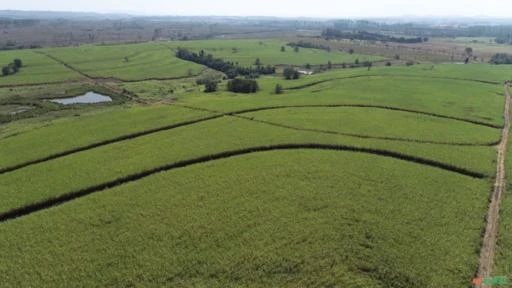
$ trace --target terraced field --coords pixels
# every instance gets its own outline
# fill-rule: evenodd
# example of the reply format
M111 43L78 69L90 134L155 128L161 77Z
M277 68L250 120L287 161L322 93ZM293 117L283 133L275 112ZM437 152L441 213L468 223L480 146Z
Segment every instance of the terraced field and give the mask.
M505 97L502 83L511 70L483 65L439 65L429 70L429 66L336 70L287 82L277 75L259 78L260 92L248 95L226 92L222 82L218 93L202 93L192 77L178 80L153 80L124 83L120 80L182 77L202 71L204 67L173 58L170 48L178 44L192 49L203 47L216 56L248 64L256 46L263 46L260 57L265 64L293 64L300 59L321 63L338 55L331 51L300 49L300 56L278 57L283 42L269 40L236 41L212 41L48 49L39 54L70 71L79 70L86 79L82 84L100 86L109 91L123 90L124 103L88 109L71 105L78 115L27 119L0 125L0 255L0 282L5 287L136 286L209 287L468 287L477 270L488 206L496 170L496 145L501 142ZM501 230L496 270L508 275L509 236L506 222ZM40 101L40 95L30 90L19 90L23 97ZM286 90L280 96L272 92L276 83L282 83ZM137 94L157 88L163 90L140 99ZM506 197L502 216L506 221L510 199ZM183 88L174 94L165 92L177 85ZM138 69L153 60L152 69ZM165 53L167 61L155 61ZM0 97L13 97L5 91Z

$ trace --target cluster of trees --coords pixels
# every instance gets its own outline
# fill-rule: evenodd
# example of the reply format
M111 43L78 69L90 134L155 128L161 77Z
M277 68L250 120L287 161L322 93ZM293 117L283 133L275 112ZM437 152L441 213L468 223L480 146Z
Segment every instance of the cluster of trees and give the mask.
M505 38L496 38L495 41L497 44L507 44L512 45L512 39L509 33L509 36Z
M244 76L248 78L256 78L262 75L275 74L275 67L270 65L264 66L260 64L255 67L242 67L232 62L226 61L222 59L218 58L214 58L212 54L206 55L202 49L199 53L191 52L187 49L183 48L178 48L178 50L176 53L176 57L188 61L194 62L224 73L228 76L229 79L233 79L239 75Z
M295 68L291 67L288 67L283 70L283 75L286 80L297 79L301 78L300 77L300 73Z
M286 45L296 48L295 47L309 48L313 49L317 49L324 50L330 52L331 50L332 49L328 46L323 45L319 44L312 43L310 42L306 42L301 40L297 42L291 42Z
M326 40L333 39L348 39L352 40L356 39L359 40L378 41L385 42L408 43L420 43L429 41L427 37L412 37L414 38L397 37L363 31L359 31L355 33L350 32L346 32L342 30L333 28L328 28L323 30L322 35Z
M15 60L2 68L2 75L5 76L6 76L17 73L21 68L22 66L22 61L19 59L15 59Z
M506 53L498 53L494 55L493 55L490 61L491 64L512 64L512 55L510 55Z
M229 80L227 84L227 90L236 93L254 93L258 91L259 87L257 81L253 79L243 79L237 78L235 79Z

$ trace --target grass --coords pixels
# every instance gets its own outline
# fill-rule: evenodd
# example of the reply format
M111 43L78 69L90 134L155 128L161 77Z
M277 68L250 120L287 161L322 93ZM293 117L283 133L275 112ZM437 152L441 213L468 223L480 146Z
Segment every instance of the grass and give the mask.
M499 130L463 122L406 112L379 109L348 107L335 107L333 108L287 108L249 113L244 115L255 119L278 123L293 127L336 132L372 137L395 138L407 139L419 141L434 141L448 143L482 144L499 142ZM401 123L395 126L394 123Z
M197 41L175 42L169 42L165 44L174 49L179 47L186 48L198 52L203 49L206 54L211 54L215 57L236 62L243 66L249 66L254 65L256 58L260 58L262 65L292 65L303 66L307 64L327 66L328 60L334 64L339 63L353 63L357 58L360 62L381 60L385 58L377 56L355 54L351 54L339 51L326 52L325 50L301 48L295 53L293 48L286 45L289 42L272 39L262 39L258 40L252 39L249 40L217 40ZM281 46L285 46L285 52L281 52Z
M23 66L18 73L4 77L0 76L0 86L5 85L33 84L44 83L50 83L75 80L81 80L82 76L51 59L43 55L27 50L18 50L14 51L4 51L0 52L0 66L3 66L7 65L17 58L21 59L23 63Z
M162 173L14 221L0 225L1 256L0 280L6 287L38 285L57 287L81 286L262 287L465 287L470 281L478 258L477 251L486 208L488 182L393 159L346 152L298 151L261 153L208 163Z
M28 167L0 176L0 197L5 200L0 203L0 213L30 204L96 185L160 166L180 161L227 151L269 145L295 143L312 143L339 144L388 150L433 160L489 175L493 174L495 153L492 147L465 147L388 141L384 140L363 139L311 132L296 131L232 117L225 117L150 135L97 148Z
M175 78L192 76L199 73L203 70L203 66L176 58L170 49L157 43L147 43L143 44L99 46L86 45L78 47L48 49L43 51L53 56L92 77L115 78L123 80L139 80L155 78Z

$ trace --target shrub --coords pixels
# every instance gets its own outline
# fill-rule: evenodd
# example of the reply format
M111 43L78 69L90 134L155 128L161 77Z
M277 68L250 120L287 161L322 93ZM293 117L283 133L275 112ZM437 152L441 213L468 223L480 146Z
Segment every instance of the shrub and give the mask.
M283 76L284 76L286 80L297 79L301 76L300 75L299 72L295 69L291 67L288 67L283 70Z
M236 93L254 93L256 92L260 89L256 80L248 79L241 79L237 78L229 81L227 85L227 90Z
M276 84L275 89L275 94L282 94L283 92L283 88L281 84Z

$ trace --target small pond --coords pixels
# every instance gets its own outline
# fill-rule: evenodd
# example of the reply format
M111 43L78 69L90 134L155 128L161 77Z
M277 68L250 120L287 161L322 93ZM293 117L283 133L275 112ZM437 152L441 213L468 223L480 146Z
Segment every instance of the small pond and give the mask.
M68 98L62 98L49 100L52 102L61 104L65 105L76 104L90 104L106 102L111 102L113 98L106 96L93 92L87 92L86 94L79 96Z

